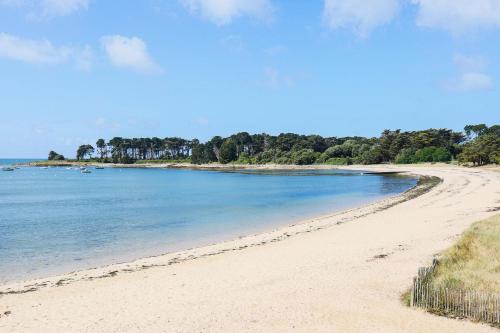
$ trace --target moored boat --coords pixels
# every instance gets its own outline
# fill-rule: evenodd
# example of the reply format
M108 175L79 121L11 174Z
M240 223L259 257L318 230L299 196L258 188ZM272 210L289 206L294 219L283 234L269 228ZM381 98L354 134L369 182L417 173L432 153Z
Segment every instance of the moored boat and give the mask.
M3 166L2 171L14 171L15 169L11 167L4 167Z

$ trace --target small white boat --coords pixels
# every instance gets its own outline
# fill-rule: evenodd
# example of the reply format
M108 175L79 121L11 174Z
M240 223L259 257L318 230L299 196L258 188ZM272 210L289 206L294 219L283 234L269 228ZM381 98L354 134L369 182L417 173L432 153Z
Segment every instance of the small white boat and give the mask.
M48 169L48 167L46 166L42 167L40 168L42 169Z
M91 171L87 169L85 169L81 170L81 173L84 174L90 174L91 172Z

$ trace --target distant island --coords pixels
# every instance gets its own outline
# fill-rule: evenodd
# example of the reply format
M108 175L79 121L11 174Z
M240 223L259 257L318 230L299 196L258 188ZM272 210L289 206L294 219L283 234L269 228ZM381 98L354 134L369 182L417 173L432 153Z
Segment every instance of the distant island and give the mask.
M226 164L230 163L241 164L293 164L300 165L323 164L337 165L390 163L403 164L426 162L449 162L453 160L474 165L500 164L500 125L487 126L483 124L465 126L463 132L458 132L448 129L430 129L418 131L384 130L379 137L324 137L317 135L302 135L291 133L283 133L276 136L265 134L251 134L242 132L226 137L216 136L203 144L197 139L188 140L176 137L158 138L129 138L115 137L107 142L103 139L96 140L95 147L90 144L80 145L76 152L76 161L131 164L136 163L171 163L180 162L196 164L217 163ZM66 158L52 150L47 158L52 161L60 161Z

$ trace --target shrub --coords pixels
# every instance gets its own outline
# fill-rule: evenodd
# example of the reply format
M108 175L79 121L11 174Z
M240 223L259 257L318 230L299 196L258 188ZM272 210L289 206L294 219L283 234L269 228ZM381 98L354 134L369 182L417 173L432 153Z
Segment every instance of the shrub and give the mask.
M435 162L449 162L451 159L451 154L447 149L440 147L438 148L436 148L432 155L434 163Z
M383 160L383 156L379 146L375 146L368 150L363 153L358 157L354 160L358 163L363 164L378 164L382 162Z
M421 162L449 162L451 159L451 154L446 148L440 147L436 147L430 146L432 147L427 147L417 150L415 154L414 163Z
M352 163L352 159L350 158L330 158L325 162L326 164L335 165L351 165Z
M261 164L270 163L274 161L277 153L278 152L274 149L270 149L263 152L259 153L255 156L255 161L257 164Z
M254 164L255 162L255 161L248 153L244 152L242 152L239 156L237 160L236 161L237 164Z
M319 153L315 153L312 149L303 149L292 153L292 160L293 164L302 165L309 165L315 163L316 159L319 157Z
M396 155L395 162L397 164L408 164L415 163L415 151L414 149L406 148L404 150L403 148L397 156Z
M435 150L435 147L426 147L416 151L415 156L415 162L433 162L433 154Z

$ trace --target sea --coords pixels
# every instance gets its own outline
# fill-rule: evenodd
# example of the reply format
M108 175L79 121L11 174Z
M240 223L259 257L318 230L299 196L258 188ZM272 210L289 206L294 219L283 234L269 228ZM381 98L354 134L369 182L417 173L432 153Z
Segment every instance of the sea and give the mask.
M50 276L67 272L121 262L214 243L250 234L269 231L282 226L298 223L309 218L369 203L404 192L416 184L416 178L389 175L373 175L358 171L328 170L284 170L262 171L254 170L218 171L142 168L89 168L91 173L83 174L76 168L54 167L46 168L22 166L12 171L0 171L0 283ZM0 167L28 162L35 159L2 159Z

